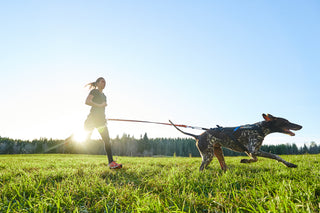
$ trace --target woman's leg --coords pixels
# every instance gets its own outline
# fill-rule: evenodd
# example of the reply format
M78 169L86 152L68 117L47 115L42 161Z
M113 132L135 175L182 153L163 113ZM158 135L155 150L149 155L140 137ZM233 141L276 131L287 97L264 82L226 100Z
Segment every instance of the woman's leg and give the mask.
M105 146L105 150L107 154L109 163L111 163L113 161L113 157L112 155L110 139L108 129L105 125L104 127L101 127L97 128L97 129L101 136Z

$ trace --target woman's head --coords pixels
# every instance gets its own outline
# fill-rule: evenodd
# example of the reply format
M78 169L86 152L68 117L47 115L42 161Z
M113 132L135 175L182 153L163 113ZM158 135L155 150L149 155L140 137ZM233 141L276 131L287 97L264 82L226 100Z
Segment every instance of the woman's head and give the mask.
M89 86L90 91L91 89L95 89L97 88L103 90L105 88L106 82L104 78L103 77L99 77L95 82L88 83L88 84L84 86Z

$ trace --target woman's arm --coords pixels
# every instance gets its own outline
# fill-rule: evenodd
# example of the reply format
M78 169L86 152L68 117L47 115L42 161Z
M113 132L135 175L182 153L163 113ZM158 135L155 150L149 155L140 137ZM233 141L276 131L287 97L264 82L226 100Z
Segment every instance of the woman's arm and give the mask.
M87 98L86 99L85 104L90 106L99 107L105 107L107 106L106 102L101 103L103 104L98 104L92 101L92 100L94 96L90 94L89 94Z

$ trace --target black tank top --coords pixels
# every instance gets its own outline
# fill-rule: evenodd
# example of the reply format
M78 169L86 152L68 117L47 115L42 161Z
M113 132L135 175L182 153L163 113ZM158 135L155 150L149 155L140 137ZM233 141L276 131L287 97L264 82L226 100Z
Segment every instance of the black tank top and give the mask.
M101 104L104 102L107 102L106 96L97 89L92 89L94 90L91 90L89 95L93 95L93 99L92 100L94 103ZM105 107L96 107L92 106L90 112L90 114L100 116L104 116L105 118Z

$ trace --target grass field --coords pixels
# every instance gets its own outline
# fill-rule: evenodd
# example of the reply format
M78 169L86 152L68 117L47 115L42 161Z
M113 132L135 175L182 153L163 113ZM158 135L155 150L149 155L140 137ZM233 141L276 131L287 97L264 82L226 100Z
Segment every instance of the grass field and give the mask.
M320 155L282 156L287 160L298 165L297 169L289 169L282 164L272 160L260 158L259 162L252 164L239 164L241 157L227 157L226 161L229 169L226 173L222 172L216 158L204 172L198 172L201 158L181 158L177 157L151 158L118 157L118 161L124 164L124 169L114 171L107 168L106 156L80 155L0 155L0 212L320 212Z

